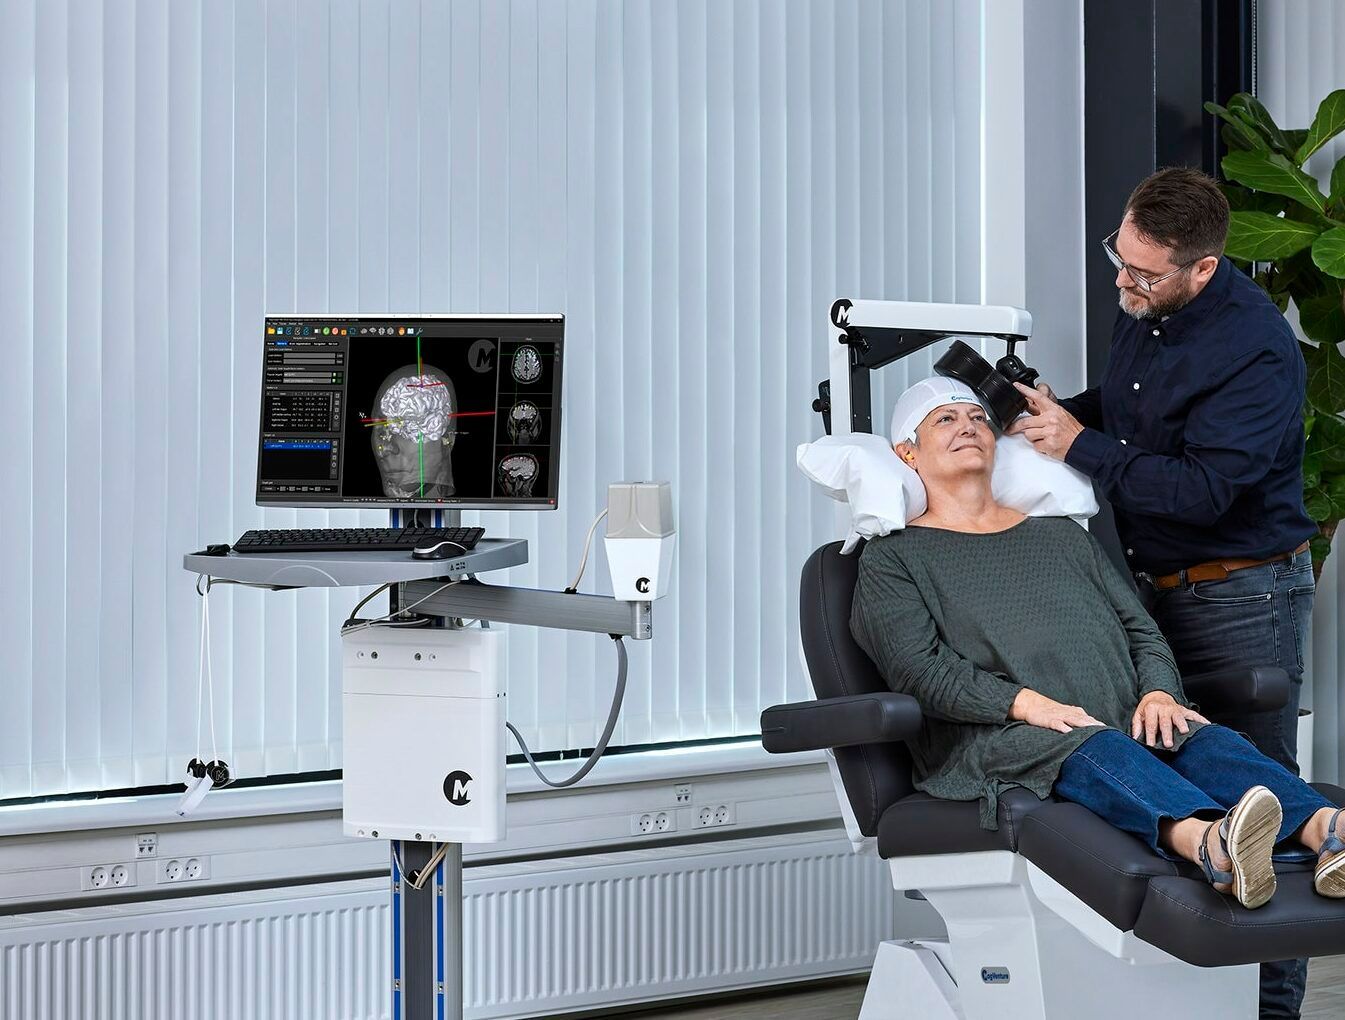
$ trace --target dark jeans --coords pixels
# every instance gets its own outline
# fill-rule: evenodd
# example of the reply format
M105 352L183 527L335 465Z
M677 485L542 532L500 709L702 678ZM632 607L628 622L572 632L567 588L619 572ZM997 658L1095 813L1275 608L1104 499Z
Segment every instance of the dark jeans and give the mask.
M1282 765L1262 754L1241 735L1220 725L1209 725L1190 735L1177 751L1154 750L1116 729L1097 732L1065 759L1053 791L1057 796L1083 805L1118 828L1137 835L1159 854L1171 860L1181 859L1158 844L1160 820L1179 820L1193 816L1217 820L1252 786L1265 786L1278 797L1284 813L1278 840L1285 841L1317 811L1333 804Z
M1305 643L1315 594L1310 552L1305 551L1286 561L1235 571L1222 581L1207 581L1159 592L1141 578L1138 583L1139 596L1171 645L1181 674L1192 675L1238 666L1268 665L1284 667L1290 678L1290 701L1281 711L1211 715L1212 720L1245 734L1258 749L1293 772L1297 772L1297 726ZM1298 1017L1306 984L1307 961L1266 962L1261 969L1261 1017Z

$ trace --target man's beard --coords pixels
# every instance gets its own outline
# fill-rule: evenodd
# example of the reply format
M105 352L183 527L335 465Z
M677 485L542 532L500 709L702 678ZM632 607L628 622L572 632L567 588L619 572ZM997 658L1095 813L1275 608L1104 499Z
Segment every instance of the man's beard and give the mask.
M1125 288L1118 288L1118 303L1122 310L1135 319L1142 321L1159 320L1178 311L1190 301L1189 293L1182 293L1163 299L1136 303L1132 305L1126 302L1130 292Z

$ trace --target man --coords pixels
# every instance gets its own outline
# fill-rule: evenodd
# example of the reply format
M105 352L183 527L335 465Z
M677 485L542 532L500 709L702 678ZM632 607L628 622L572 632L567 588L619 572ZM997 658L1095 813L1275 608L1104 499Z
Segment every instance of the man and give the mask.
M1304 645L1315 590L1307 541L1318 530L1301 503L1305 365L1291 328L1264 292L1222 255L1228 224L1228 203L1212 179L1191 168L1168 168L1149 177L1130 195L1120 228L1103 242L1115 268L1120 308L1101 385L1058 403L1049 386L1024 391L1032 414L1011 425L1008 432L1025 434L1039 449L1088 475L1115 510L1117 530L1141 598L1173 649L1180 671L1198 674L1232 666L1279 665L1290 675L1291 697L1282 710L1216 719L1245 734L1268 756L1297 772L1297 723ZM1262 1017L1298 1017L1306 978L1306 960L1262 967Z

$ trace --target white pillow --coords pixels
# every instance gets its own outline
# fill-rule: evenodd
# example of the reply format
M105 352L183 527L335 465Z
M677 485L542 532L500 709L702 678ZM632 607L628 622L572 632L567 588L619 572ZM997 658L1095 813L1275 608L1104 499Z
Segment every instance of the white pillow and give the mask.
M797 448L796 461L802 472L835 500L850 504L851 524L841 552L849 554L861 538L878 537L906 527L906 521L920 516L927 508L927 495L917 473L901 461L886 439L868 432L826 436ZM995 461L991 482L994 499L1029 516L1067 516L1081 522L1098 513L1098 505L1089 478L1063 463L1037 451L1024 436L998 436Z

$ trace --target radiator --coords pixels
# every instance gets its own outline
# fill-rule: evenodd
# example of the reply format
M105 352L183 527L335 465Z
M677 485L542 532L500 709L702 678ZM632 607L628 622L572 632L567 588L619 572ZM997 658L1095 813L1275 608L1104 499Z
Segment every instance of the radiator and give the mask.
M854 856L843 837L807 834L466 869L464 879L465 1013L475 1020L531 1017L856 972L867 968L878 941L896 934L928 934L938 921L892 891L883 862ZM0 1016L5 1020L310 1020L363 1020L390 1016L388 888L384 881L367 880L48 912L0 919Z

